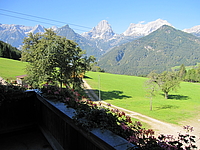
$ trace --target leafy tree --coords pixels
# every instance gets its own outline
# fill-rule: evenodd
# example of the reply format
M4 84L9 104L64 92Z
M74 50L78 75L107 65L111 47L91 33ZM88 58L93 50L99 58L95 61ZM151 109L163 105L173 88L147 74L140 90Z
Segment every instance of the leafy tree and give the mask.
M196 82L196 70L194 68L189 70L188 71L186 75L185 80L189 82Z
M178 73L179 76L181 80L184 80L187 72L184 64L183 63L180 67L180 69Z
M200 66L199 64L196 70L196 81L199 82L200 82Z
M24 44L22 50L22 60L30 62L26 69L28 75L27 79L32 86L37 87L42 83L52 81L56 83L59 82L61 89L64 82L68 85L73 85L74 88L79 87L83 80L80 78L80 74L84 74L84 72L90 69L90 62L94 62L95 58L92 56L88 58L87 57L83 57L84 51L82 51L74 41L69 40L64 37L57 36L56 33L51 30L46 29L46 32L43 34L38 34L40 33L34 34L30 33L29 36L24 39Z
M149 81L150 83L154 84L156 83L161 90L163 93L164 91L165 98L168 99L168 95L170 91L175 90L180 86L180 82L179 77L175 74L177 73L171 72L165 72L167 71L164 72L160 74L154 73L156 72L152 72L147 76L150 78Z

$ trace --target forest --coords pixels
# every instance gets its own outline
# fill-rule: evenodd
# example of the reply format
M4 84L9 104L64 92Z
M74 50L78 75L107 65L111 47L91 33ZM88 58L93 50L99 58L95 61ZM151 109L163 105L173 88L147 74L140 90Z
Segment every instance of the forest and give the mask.
M8 58L18 60L20 60L21 56L21 51L16 48L11 46L11 45L6 43L2 41L0 41L0 57Z

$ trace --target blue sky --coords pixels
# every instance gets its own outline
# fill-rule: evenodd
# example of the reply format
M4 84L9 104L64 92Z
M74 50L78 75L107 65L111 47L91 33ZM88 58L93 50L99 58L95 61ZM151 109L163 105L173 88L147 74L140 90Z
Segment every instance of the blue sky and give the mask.
M34 26L40 24L46 27L50 27L54 25L61 27L67 24L78 33L81 33L85 31L89 31L93 27L97 25L101 20L107 20L112 27L115 33L122 33L129 27L130 23L137 23L142 22L146 23L160 18L161 19L166 20L170 23L176 28L181 30L186 28L190 28L197 25L200 25L200 0L136 0L30 0L0 0L0 24L16 24L28 26ZM6 11L5 10L26 14L59 21L64 22L61 23L30 17ZM17 17L24 18L33 20L41 22L37 22L15 18L13 17ZM88 28L79 27L79 26L90 27ZM79 25L78 27L71 24Z

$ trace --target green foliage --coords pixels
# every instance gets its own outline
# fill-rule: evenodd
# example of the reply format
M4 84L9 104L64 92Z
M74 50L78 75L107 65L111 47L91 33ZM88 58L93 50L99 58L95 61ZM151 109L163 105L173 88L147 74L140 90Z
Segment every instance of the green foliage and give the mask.
M182 80L189 82L200 82L200 65L196 68L189 69L188 71L187 71L185 76Z
M178 70L178 75L181 80L184 80L187 72L184 64L183 63L180 67L179 72Z
M153 85L157 84L161 90L162 91L164 92L166 100L167 98L168 100L168 93L171 91L176 90L179 86L180 88L180 80L176 73L174 72L165 72L167 71L163 72L162 74L158 74L154 72L152 72L148 75L149 79L150 77L149 82Z
M71 84L75 87L80 87L81 81L80 74L85 72L85 71L90 69L90 63L96 59L92 56L88 58L83 56L84 52L80 49L76 43L63 37L58 36L51 30L46 30L45 34L37 34L33 35L31 32L28 37L24 39L24 45L22 49L22 60L29 62L29 64L26 69L28 75L27 79L33 87L39 87L39 85L45 81L47 82L50 81L59 82L62 88L62 83Z
M104 55L102 57L98 62L99 66L107 72L112 73L118 74L137 75L146 75L150 73L150 72L154 70L158 73L165 71L170 71L172 67L177 66L181 66L179 65L184 64L187 66L191 65L195 65L196 63L200 62L200 39L191 34L186 33L166 25L165 25L160 28L152 33L144 37L122 45L114 48Z
M18 60L21 58L21 50L20 52L17 48L13 47L10 45L2 41L0 41L0 57L8 58Z
M25 88L24 87L16 86L15 86L11 84L5 85L1 85L0 83L0 107L2 103L10 103L14 101L20 100L22 98L27 96L27 93L23 92L25 91Z

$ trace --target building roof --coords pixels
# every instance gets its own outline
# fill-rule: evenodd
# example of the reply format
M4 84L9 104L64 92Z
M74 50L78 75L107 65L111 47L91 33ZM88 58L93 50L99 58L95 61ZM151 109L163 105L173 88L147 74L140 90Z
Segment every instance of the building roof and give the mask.
M27 76L28 75L19 75L21 76L16 76L16 77L21 79Z

